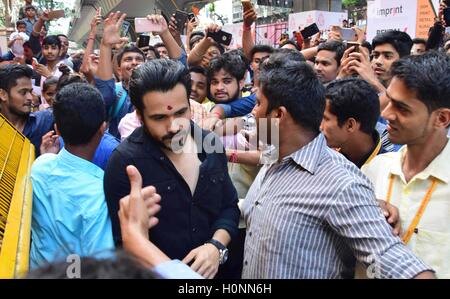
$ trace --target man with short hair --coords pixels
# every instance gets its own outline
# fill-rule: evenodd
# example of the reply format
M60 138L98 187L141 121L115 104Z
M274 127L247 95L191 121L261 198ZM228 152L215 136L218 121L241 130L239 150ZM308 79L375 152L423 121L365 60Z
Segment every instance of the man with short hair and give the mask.
M229 103L239 98L241 94L241 90L244 86L245 76L247 68L245 63L241 55L235 54L229 52L212 60L207 71L208 87L209 99L217 104L218 103Z
M67 36L63 34L59 34L56 36L60 39L61 43L60 58L61 62L73 69L73 63L70 57L67 53L69 48L69 40Z
M74 254L81 256L109 256L114 248L111 225L103 190L103 170L91 162L98 146L106 129L106 115L102 97L98 90L88 84L74 83L65 87L57 93L53 108L55 119L55 129L64 141L64 148L57 154L45 154L36 159L32 166L31 177L33 188L32 239L30 253L30 263L32 269L59 260L66 260L67 256Z
M421 38L415 38L412 40L413 44L411 51L411 55L421 55L425 53L426 51L426 46L427 42L425 39Z
M340 68L341 60L344 54L345 48L344 44L338 41L330 41L319 45L317 55L315 61L314 68L321 82L326 85L328 83L336 79L339 73Z
M0 67L0 104L2 113L16 128L26 136L35 147L36 155L40 155L40 147L43 136L53 129L53 116L51 112L46 110L35 112L31 112L32 106L32 95L33 89L32 84L33 70L29 67L25 65L7 65Z
M376 128L377 122L380 115L380 106L377 92L365 81L360 79L352 78L331 82L326 89L326 106L323 119L321 125L321 129L327 141L328 146L336 149L359 168L368 163L377 155L386 152L381 143L380 136Z
M394 143L404 145L399 152L377 156L372 162L361 169L374 184L376 197L386 201L399 208L402 231L402 239L406 246L432 267L436 272L437 278L450 278L450 220L448 216L450 211L450 179L449 175L450 145L448 134L450 123L450 58L441 53L428 52L423 55L403 58L393 64L391 71L393 78L386 92L390 102L382 114L388 122L389 139Z
M394 236L377 203L369 180L347 159L327 146L325 138L319 131L325 106L325 90L314 71L307 63L287 60L272 64L269 58L261 68L260 85L257 92L257 105L255 109L260 140L273 145L278 143L275 162L263 166L250 189L243 205L243 213L247 228L245 244L243 279L300 278L336 278L353 277L355 260L368 264L375 263L377 278L410 278L415 277L432 278L433 274L427 266L406 249L398 238ZM262 120L267 122L267 135L262 132Z
M338 78L342 78L349 77L356 73L374 87L378 92L380 96L380 106L382 111L387 106L388 100L384 95L387 87L391 79L390 70L393 63L403 57L410 55L413 44L410 36L404 32L392 30L378 34L373 40L372 45L373 49L372 54L372 60L370 61L368 56L360 46L360 52L354 52L354 46L346 50L341 65L341 71Z
M151 230L150 240L171 258L181 260L185 263L193 262L191 268L204 277L213 278L216 274L220 265L227 261L227 245L237 235L239 214L236 191L231 182L227 169L227 160L221 144L216 135L211 135L191 122L189 99L191 84L189 72L182 64L169 60L154 60L144 64L134 71L130 83L130 94L138 116L143 126L135 130L114 152L109 162L105 175L104 187L112 223L115 245L121 244L121 236L117 213L119 209L119 199L130 193L130 185L126 171L127 165L135 165L141 174L145 186L153 185L161 196L161 211L158 215L160 224Z

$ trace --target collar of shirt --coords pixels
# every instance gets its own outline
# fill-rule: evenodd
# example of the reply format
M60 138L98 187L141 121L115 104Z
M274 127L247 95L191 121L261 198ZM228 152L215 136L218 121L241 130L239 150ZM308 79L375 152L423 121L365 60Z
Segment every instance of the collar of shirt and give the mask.
M413 179L419 179L426 180L431 176L436 178L448 184L450 181L450 163L447 162L450 160L450 143L447 139L447 143L442 152L429 164L427 168L415 176ZM398 153L400 158L391 164L390 173L391 173L400 177L404 180L404 177L402 169L402 164L404 160L406 154L407 146L403 146Z
M69 152L64 148L58 153L58 158L62 164L64 164L67 168L71 168L75 169L80 170L82 169L84 173L88 173L93 175L101 179L103 178L104 174L103 170L91 162L79 157L74 155Z
M281 161L293 160L297 164L313 175L316 171L319 163L322 150L326 145L325 139L323 134L319 134L316 138L306 145L297 151L286 157Z
M381 143L380 135L379 135L378 131L374 130L372 134L372 138L374 142L374 145L370 151L355 165L359 168L360 168L364 165L370 163L370 162L375 156L386 152Z

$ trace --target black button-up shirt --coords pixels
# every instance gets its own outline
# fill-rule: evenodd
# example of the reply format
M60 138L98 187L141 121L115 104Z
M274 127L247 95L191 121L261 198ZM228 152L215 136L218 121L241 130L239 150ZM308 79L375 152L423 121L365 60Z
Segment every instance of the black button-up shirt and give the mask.
M172 163L162 151L156 141L147 135L142 127L137 129L113 152L105 172L104 186L106 199L112 223L113 234L116 245L121 245L120 225L118 216L119 200L130 193L130 185L126 170L127 165L135 165L143 177L143 186L154 185L161 196L161 210L156 216L160 221L149 233L150 240L172 259L182 259L193 249L203 244L210 239L218 229L225 229L233 239L238 233L238 223L240 212L237 204L238 200L236 191L228 174L227 161L224 151L220 153L207 153L203 147L198 156L201 163L197 185L193 196L188 185ZM203 141L209 132L203 131L197 126L192 123L191 132L197 136L202 136Z

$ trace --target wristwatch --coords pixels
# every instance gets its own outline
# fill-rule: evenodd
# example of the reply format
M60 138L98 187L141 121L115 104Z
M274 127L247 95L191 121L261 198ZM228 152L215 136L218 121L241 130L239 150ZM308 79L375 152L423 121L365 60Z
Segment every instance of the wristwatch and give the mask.
M228 257L228 250L225 245L224 245L220 242L214 239L209 239L205 244L209 243L214 245L219 251L219 264L221 265L225 263L227 261Z

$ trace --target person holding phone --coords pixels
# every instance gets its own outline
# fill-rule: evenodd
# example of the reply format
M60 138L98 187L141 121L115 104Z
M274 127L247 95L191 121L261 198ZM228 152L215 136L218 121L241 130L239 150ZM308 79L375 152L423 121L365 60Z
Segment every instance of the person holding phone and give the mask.
M214 41L214 39L208 36L208 32L218 32L222 29L219 25L215 24L209 24L205 30L205 36L191 51L188 57L188 64L191 66L196 66L200 65L205 68L208 66L210 60L215 57L222 55L224 52L224 47Z
M336 41L331 41L319 45L317 54L314 65L314 69L316 72L318 77L322 84L326 85L330 82L336 79L339 73L341 64L341 60L344 54L345 50L345 46L342 42Z

